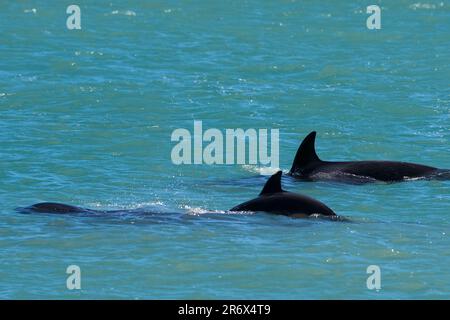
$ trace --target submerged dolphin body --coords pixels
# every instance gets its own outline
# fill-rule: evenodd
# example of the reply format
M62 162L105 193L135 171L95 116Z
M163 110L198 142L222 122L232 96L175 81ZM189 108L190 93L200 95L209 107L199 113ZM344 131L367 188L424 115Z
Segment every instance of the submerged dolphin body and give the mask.
M84 217L112 219L119 219L122 221L132 220L133 221L142 221L158 223L165 222L173 222L182 221L185 214L184 212L173 210L162 210L158 207L143 207L131 209L118 209L114 210L92 209L52 202L41 202L25 207L16 208L16 211L23 214L51 214L75 217Z
M259 211L295 217L305 216L309 216L314 214L318 214L326 216L337 216L331 209L321 202L307 196L285 191L281 187L281 178L282 172L279 171L269 178L259 196L253 199L238 205L231 209L230 211L250 211L254 212Z
M404 162L388 161L356 161L336 162L322 161L317 155L315 149L315 144L316 132L312 132L305 137L298 150L288 175L301 179L308 180L338 180L343 182L362 183L379 181L388 182L397 182L409 179L425 178L446 179L450 179L450 170L446 170L418 164Z

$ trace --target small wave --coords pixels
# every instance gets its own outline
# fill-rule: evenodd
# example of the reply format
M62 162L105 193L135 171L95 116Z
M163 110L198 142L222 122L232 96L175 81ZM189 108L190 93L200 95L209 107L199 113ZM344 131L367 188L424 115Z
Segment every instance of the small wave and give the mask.
M30 9L26 9L25 8L24 13L30 13L35 14L37 13L37 9L36 8L32 8Z
M209 210L199 207L193 207L186 205L185 205L181 208L187 211L187 214L192 215L199 216L205 214L224 214L228 212L221 210Z
M115 10L110 13L113 15L119 15L132 16L136 16L136 12L135 12L131 10L125 10L121 11L119 10Z
M199 207L191 207L187 205L186 205L181 208L185 210L186 210L188 215L198 216L207 215L235 216L250 215L254 215L255 213L256 212L246 211L240 211L218 210L210 210Z
M96 55L103 56L104 54L103 52L97 51L76 51L73 53L77 56L84 55Z
M353 222L353 221L346 217L337 215L333 216L327 216L319 214L313 214L306 218L311 219L316 219L333 221L342 222Z
M443 7L445 3L441 2L437 4L426 3L422 3L418 2L420 3L415 3L409 6L410 9L417 10L422 10L420 9L429 10L433 10L439 7Z
M96 210L101 210L124 211L145 211L158 213L171 212L173 211L162 202L160 201L150 201L148 202L142 202L127 204L116 202L103 203L97 202L87 203L82 205L82 207L90 208Z

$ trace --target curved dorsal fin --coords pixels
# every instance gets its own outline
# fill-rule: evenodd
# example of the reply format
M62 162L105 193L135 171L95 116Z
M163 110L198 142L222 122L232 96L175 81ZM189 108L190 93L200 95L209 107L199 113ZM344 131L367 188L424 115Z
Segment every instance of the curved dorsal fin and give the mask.
M283 191L281 187L281 181L282 171L278 171L278 172L271 176L266 183L263 188L260 194L261 195L268 194L272 193L283 192Z
M313 131L306 136L302 142L298 150L294 159L290 173L294 173L299 170L307 166L312 163L316 162L321 161L317 155L315 149L315 143L316 133L317 132Z

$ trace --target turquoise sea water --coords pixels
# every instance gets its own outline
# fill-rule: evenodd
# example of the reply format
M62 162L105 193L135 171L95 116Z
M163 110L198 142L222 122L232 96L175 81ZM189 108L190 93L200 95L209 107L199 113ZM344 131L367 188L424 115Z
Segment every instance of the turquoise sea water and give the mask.
M0 13L0 298L194 298L355 299L450 298L450 181L415 181L393 184L348 185L328 182L308 183L283 179L285 189L313 196L353 222L347 223L264 215L230 215L224 211L259 194L265 180L255 165L173 165L170 156L174 143L169 140L175 128L193 129L193 120L202 120L204 128L264 128L280 130L280 169L288 171L301 139L312 130L318 131L317 150L325 160L385 159L416 162L444 168L450 168L450 4L446 1L375 1L382 9L382 30L367 30L367 1L245 1L94 1L75 1L81 8L81 30L66 29L66 5L59 1L1 1ZM154 213L105 217L79 217L17 213L15 208L43 201L53 201L99 209L139 209ZM66 267L73 264L82 268L82 290L66 289ZM367 290L367 266L378 265L381 269L381 291Z

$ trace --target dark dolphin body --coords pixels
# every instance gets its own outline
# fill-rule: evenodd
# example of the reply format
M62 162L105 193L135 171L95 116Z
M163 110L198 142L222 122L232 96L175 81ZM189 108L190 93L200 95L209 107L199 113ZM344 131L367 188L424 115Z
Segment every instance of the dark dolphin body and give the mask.
M98 210L83 208L75 206L60 203L48 202L41 202L43 203L38 203L30 206L21 208L17 208L17 210L23 213L44 213L65 214L98 214L113 213L128 212L125 210Z
M145 221L151 223L174 222L179 222L183 221L184 217L189 217L182 212L161 210L161 208L154 208L150 207L130 209L106 210L91 209L59 203L49 202L43 202L24 207L16 208L16 211L25 214L51 214L68 216L73 217L91 217L106 218L116 220L133 221Z
M256 198L243 203L231 209L231 211L258 211L271 213L295 217L305 216L309 216L313 214L318 214L326 216L337 216L328 206L312 198L302 195L285 191L281 187L281 178L282 172L279 171L269 178L259 196Z
M288 174L296 178L313 181L320 180L338 180L343 182L358 183L362 183L379 181L388 182L397 182L412 179L422 178L437 179L450 179L450 170L439 169L437 168L413 163L389 161L358 161L336 162L322 161L317 155L315 149L315 142L316 132L311 132L302 142L297 152L291 169Z

